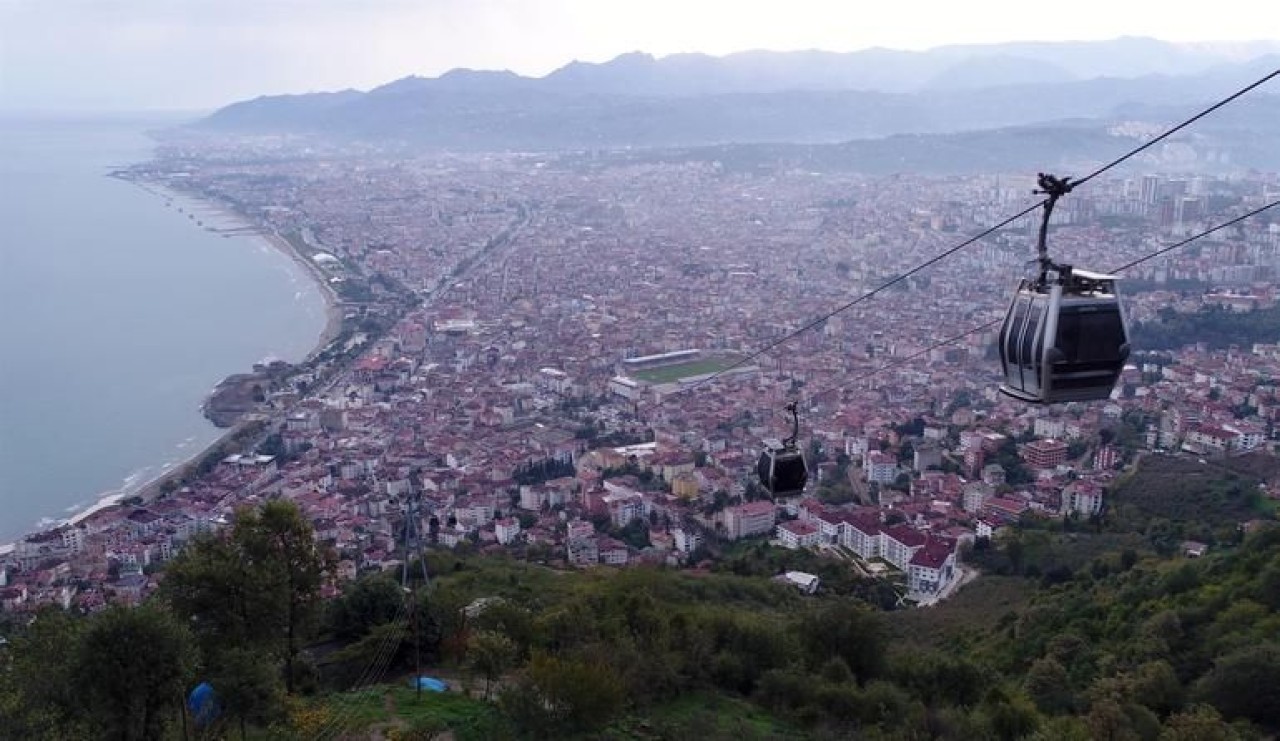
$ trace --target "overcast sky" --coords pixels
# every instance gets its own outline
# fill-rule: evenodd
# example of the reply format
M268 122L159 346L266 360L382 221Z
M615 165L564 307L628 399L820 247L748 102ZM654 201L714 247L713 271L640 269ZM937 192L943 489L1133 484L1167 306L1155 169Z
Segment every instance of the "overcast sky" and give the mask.
M694 51L717 54L750 49L851 51L874 46L918 50L946 44L1033 40L1095 40L1135 34L1173 41L1232 41L1280 38L1280 4L1272 0L1215 0L1211 3L1140 0L1077 0L1065 4L1021 0L371 0L0 0L0 108L56 110L205 109L263 94L370 87L411 74L434 76L454 67L510 70L540 76L574 59L599 62L635 49L660 55Z

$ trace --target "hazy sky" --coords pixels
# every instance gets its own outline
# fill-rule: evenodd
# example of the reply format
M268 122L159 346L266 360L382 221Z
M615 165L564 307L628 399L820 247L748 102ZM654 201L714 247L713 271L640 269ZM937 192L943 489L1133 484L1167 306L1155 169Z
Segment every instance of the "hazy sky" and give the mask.
M1080 0L1059 4L1020 0L341 0L0 0L0 109L207 109L260 94L369 87L411 74L435 75L454 67L509 69L528 75L542 75L574 59L599 62L635 49L659 55L692 51L720 54L749 49L850 51L875 46L918 50L946 44L1031 40L1094 40L1134 34L1172 41L1226 41L1280 38L1280 6L1272 0L1215 0L1211 3L1140 0Z

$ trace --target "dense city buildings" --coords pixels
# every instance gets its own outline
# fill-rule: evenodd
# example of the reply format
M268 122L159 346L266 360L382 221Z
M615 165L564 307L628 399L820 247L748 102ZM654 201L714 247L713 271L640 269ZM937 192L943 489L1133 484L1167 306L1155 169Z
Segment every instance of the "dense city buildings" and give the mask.
M744 538L770 539L782 547L828 550L899 576L911 600L937 599L959 578L961 544L1025 517L1093 516L1102 511L1114 472L1141 450L1189 450L1206 455L1267 448L1280 408L1271 379L1280 374L1277 345L1214 349L1193 344L1134 359L1110 402L1031 407L998 395L993 326L945 341L1003 316L1009 292L1032 254L1033 215L839 314L813 321L1032 202L1030 177L818 176L796 168L759 173L719 162L558 155L406 156L295 149L281 139L207 145L176 144L131 176L231 207L299 252L331 289L343 329L325 349L268 390L250 419L261 428L181 482L20 541L2 556L0 600L8 610L52 602L94 611L112 600L135 601L155 587L157 569L195 535L224 528L238 507L275 497L296 501L339 557L338 573L349 577L396 563L407 502L416 498L433 547L505 552L564 566L655 564L698 568L722 545ZM1258 204L1280 191L1275 176L1224 178L1139 172L1093 183L1062 200L1054 219L1055 250L1072 263L1105 271ZM1214 303L1242 313L1275 306L1280 225L1252 221L1127 272L1126 309L1136 323ZM801 441L813 471L803 496L776 502L764 498L752 473L762 440L791 434L785 403L801 400Z

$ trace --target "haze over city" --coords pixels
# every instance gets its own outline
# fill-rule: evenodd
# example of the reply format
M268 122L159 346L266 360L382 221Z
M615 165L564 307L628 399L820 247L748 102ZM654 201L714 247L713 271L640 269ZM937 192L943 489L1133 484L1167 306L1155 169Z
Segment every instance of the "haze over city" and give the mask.
M6 739L173 738L730 740L821 739L1257 739L1280 734L1280 115L1280 23L1264 4L833 2L179 0L0 2L0 477L0 735Z
M372 87L410 74L434 76L454 68L507 69L526 76L540 76L574 60L600 62L636 50L659 56L688 52L718 55L754 49L853 51L875 47L917 51L945 45L1029 41L1101 40L1130 35L1179 42L1240 42L1273 39L1280 24L1275 7L1250 0L1225 0L1208 13L1201 6L1175 3L1111 3L1093 0L1041 7L1016 1L860 3L826 0L763 2L648 0L448 0L360 2L356 0L126 0L122 2L5 0L0 3L0 110L207 110L257 95Z

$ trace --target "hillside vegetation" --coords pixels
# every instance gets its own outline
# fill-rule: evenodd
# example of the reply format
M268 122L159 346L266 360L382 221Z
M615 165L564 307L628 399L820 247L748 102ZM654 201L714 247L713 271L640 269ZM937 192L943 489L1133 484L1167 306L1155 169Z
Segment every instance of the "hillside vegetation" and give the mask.
M1256 343L1273 343L1280 334L1280 305L1244 313L1235 312L1217 305L1208 305L1193 313L1179 313L1167 308L1161 310L1159 321L1136 324L1133 329L1134 345L1148 351L1171 350L1200 343L1212 350L1226 349L1232 345L1247 349Z
M1259 485L1275 476L1275 459L1269 456L1253 455L1231 458L1196 459L1191 457L1152 455L1146 457L1109 492L1108 524L1112 530L1144 533L1152 538L1153 545L1167 553L1172 553L1182 540L1192 539L1212 544L1238 540L1238 524L1260 517L1269 517L1272 510Z
M414 618L404 592L388 576L366 575L328 605L292 598L270 563L308 566L276 537L299 525L277 504L276 509L243 519L228 539L195 544L171 567L163 591L143 609L113 609L85 618L52 611L3 629L11 642L0 651L0 728L12 738L179 738L178 698L198 681L209 679L223 702L214 734L258 738L432 738L448 729L454 738L767 739L773 738L1142 739L1261 738L1280 729L1280 529L1263 529L1197 560L1159 556L1139 534L1029 530L985 548L985 557L1016 565L1008 576L986 576L938 607L909 611L879 611L854 595L805 596L762 577L638 568L565 573L506 559L431 555L432 585L418 590L417 634L424 672L451 681L451 692L418 696L406 688L415 662ZM219 559L227 547L258 555L259 565L224 569ZM261 577L261 601L245 586Z

